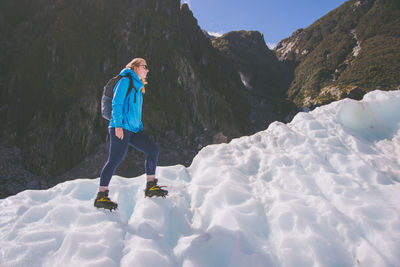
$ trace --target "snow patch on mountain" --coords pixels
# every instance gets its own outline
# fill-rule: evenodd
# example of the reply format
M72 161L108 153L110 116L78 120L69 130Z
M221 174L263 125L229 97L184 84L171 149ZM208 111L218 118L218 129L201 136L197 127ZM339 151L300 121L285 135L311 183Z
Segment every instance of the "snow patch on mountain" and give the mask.
M357 44L353 49L352 55L355 57L357 57L361 49L360 43L358 39L357 38L356 31L354 28L352 31L351 29L351 34L355 40L356 40Z

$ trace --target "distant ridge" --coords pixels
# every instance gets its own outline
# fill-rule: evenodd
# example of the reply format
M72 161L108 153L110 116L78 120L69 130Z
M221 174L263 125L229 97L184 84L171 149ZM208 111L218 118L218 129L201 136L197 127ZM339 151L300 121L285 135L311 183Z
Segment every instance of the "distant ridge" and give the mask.
M305 29L300 29L293 33L292 36L279 42L275 49L278 58L293 69L294 77L288 90L288 95L299 107L310 106L317 106L350 96L359 99L366 93L377 88L383 90L392 90L400 88L400 2L396 0L352 0L346 2L336 9L330 12Z

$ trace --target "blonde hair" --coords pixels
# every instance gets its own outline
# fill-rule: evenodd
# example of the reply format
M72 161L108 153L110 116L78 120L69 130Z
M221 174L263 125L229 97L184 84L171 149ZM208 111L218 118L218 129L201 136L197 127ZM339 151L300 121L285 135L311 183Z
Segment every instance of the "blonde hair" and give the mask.
M126 68L128 68L132 70L134 70L135 65L137 67L138 67L146 60L142 58L134 58L133 60L129 62L126 66ZM146 79L141 79L142 82L144 86L143 86L141 90L144 95L145 92L145 86L147 83Z

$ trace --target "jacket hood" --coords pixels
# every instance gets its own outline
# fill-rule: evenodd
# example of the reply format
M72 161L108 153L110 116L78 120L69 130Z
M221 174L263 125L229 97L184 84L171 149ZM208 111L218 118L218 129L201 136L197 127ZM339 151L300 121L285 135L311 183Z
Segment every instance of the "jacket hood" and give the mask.
M125 69L121 70L120 75L123 76L130 75L135 82L138 82L142 87L143 85L141 81L137 75L134 71L128 68L123 68Z

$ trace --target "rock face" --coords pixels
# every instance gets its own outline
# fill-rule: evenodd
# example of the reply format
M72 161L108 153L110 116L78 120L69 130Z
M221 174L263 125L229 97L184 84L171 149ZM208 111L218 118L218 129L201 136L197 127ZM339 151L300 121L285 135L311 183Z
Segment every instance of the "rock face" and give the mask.
M264 129L274 120L283 121L293 115L293 100L298 107L321 105L344 97L359 99L367 92L374 89L390 90L400 88L400 43L399 2L395 0L372 0L348 1L307 28L296 31L291 37L281 41L273 52L268 49L261 33L250 31L232 32L211 40L199 27L196 20L186 4L181 5L179 0L122 0L118 1L98 0L6 0L0 2L0 121L0 176L2 197L15 193L26 188L45 188L65 180L82 177L98 177L108 155L108 139L107 122L100 115L100 102L103 85L135 57L145 57L150 68L143 109L144 128L161 148L159 165L188 164L199 149L208 144L223 142ZM116 173L127 177L138 176L144 172L142 154L131 149Z
M314 106L325 104L348 96L364 94L374 89L389 90L396 89L400 84L400 2L395 0L351 0L326 15L307 28L298 30L290 37L281 41L275 48L277 57L293 69L294 77L288 90L288 95L299 107Z
M213 46L219 50L227 59L236 71L246 89L245 93L250 105L250 126L255 131L259 131L267 128L270 123L276 120L283 121L286 116L293 110L293 104L286 100L286 91L290 83L291 77L291 69L277 59L274 52L269 50L261 33L254 31L233 31L212 40Z
M12 147L18 150L18 164L24 167L31 178L40 177L52 181L74 177L98 177L107 156L107 123L100 115L100 101L103 85L116 74L134 57L142 57L147 60L150 70L144 105L143 120L145 129L161 147L160 165L181 163L189 164L192 157L202 146L213 143L213 137L218 133L228 139L251 133L251 127L249 121L250 107L244 87L236 70L228 64L224 55L214 48L197 24L196 20L186 4L180 5L180 0L127 0L123 1L63 0L58 1L42 0L36 1L17 0L0 2L0 46L3 51L0 56L0 90L1 146L5 148ZM126 176L134 176L143 172L143 156L139 153L131 151L117 173ZM6 180L15 178L4 172L1 179Z
M269 50L262 34L256 31L233 31L212 40L213 46L221 51L232 63L240 75L243 83L249 91L253 91L262 94L284 98L289 81L285 67L276 57L273 51Z

